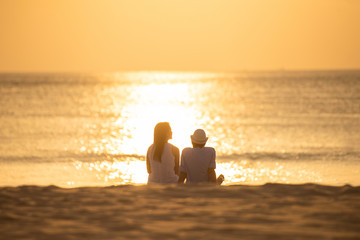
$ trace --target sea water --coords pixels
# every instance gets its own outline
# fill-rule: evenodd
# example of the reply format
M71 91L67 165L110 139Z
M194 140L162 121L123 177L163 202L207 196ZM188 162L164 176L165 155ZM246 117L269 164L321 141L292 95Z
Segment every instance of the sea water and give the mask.
M210 72L137 72L92 74L48 73L34 74L6 73L0 74L0 186L35 185L56 185L65 187L86 186L101 186L121 184L142 184L147 182L147 175L144 156L148 147L153 141L153 129L157 122L168 121L172 127L173 139L169 141L181 149L191 146L190 136L196 128L203 128L209 136L207 145L216 148L217 173L225 174L225 184L262 184L270 182L295 184L308 182L333 185L351 184L360 186L360 71L276 71L266 72L214 73Z

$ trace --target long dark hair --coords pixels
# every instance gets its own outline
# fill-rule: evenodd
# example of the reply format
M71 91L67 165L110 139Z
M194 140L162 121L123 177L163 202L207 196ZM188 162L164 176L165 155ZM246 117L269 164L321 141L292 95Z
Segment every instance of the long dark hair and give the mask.
M154 160L161 162L161 158L165 143L168 141L171 135L170 136L171 129L170 124L167 122L160 122L155 126L154 131L154 145L155 149L153 157Z

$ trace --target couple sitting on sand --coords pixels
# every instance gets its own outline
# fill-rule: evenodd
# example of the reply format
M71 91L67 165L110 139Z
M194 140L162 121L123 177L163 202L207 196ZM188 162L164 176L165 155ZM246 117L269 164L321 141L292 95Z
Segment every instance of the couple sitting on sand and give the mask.
M172 132L168 122L160 122L155 126L154 133L154 142L148 149L146 157L147 170L149 174L148 180L148 184L153 183L184 183L185 179L187 183L201 183L205 182L221 184L225 178L221 174L217 179L215 171L216 165L215 160L216 156L215 149L211 147L204 147L208 139L204 130L198 128L191 137L193 148L186 148L182 151L181 158L181 163L179 168L179 160L180 156L179 149L167 141L172 138Z

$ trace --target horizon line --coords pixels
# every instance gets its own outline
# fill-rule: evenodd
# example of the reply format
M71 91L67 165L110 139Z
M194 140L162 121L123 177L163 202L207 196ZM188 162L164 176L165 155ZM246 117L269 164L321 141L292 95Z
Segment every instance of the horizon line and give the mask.
M309 69L303 68L297 68L299 69L293 68L294 69L288 68L278 68L276 69L252 69L230 70L154 70L156 69L150 70L124 70L102 71L93 71L71 70L49 70L37 71L39 70L34 71L30 70L22 71L4 71L0 70L0 74L56 74L54 73L61 74L103 74L126 73L146 73L144 72L151 73L235 73L258 72L321 72L330 71L328 72L335 71L360 71L360 68L307 68Z

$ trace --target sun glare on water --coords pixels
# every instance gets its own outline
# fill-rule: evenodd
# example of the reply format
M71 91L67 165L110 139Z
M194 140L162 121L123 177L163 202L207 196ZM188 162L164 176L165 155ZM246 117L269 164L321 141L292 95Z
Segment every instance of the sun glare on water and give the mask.
M215 147L217 154L217 165L216 172L225 176L225 184L262 184L268 182L322 182L316 170L306 170L307 166L300 166L290 163L286 166L282 163L262 161L240 160L236 158L237 154L233 155L232 149L242 149L248 151L242 144L240 135L238 142L225 142L229 139L228 132L229 128L221 122L223 116L214 115L208 102L204 99L217 88L215 81L201 81L210 76L202 74L162 73L137 73L130 76L129 79L141 80L135 84L121 85L110 85L100 96L110 97L113 105L109 104L103 110L109 115L114 117L108 118L93 127L99 134L93 135L89 145L81 147L83 151L97 156L89 161L75 161L74 165L78 174L87 177L87 184L70 181L68 186L83 185L145 184L148 176L144 160L147 149L153 142L153 133L155 125L159 122L169 122L173 133L173 138L169 141L180 149L191 146L190 136L196 128L204 128L210 138L206 146ZM120 91L126 91L124 95L116 95ZM237 136L229 136L233 138Z
M102 139L91 149L84 149L84 151L89 151L98 154L110 154L115 157L90 163L86 163L76 162L76 166L79 171L86 169L97 176L99 180L109 183L126 183L139 184L147 182L147 174L144 159L147 149L153 141L153 133L155 125L159 122L169 122L173 133L173 138L169 141L181 150L191 145L190 136L196 128L203 127L204 123L201 118L202 113L196 106L195 102L198 96L194 96L193 92L200 91L199 89L190 89L189 80L203 78L205 74L159 73L139 73L131 76L132 79L141 78L143 83L133 87L131 93L127 97L125 105L121 109L113 108L121 112L114 114L120 116L114 119L109 127L117 130L109 130L109 134L102 136ZM123 99L114 99L114 102L123 101ZM129 155L120 159L116 156L125 156Z
M188 145L188 134L195 126L196 122L196 109L188 106L190 99L187 83L177 83L173 84L152 84L139 87L136 92L133 92L131 96L132 101L129 104L123 111L127 113L127 117L118 119L116 124L123 125L131 132L131 139L118 150L123 153L130 149L138 154L142 154L152 142L153 138L153 129L158 122L169 122L173 131L174 139L170 141L179 147Z

